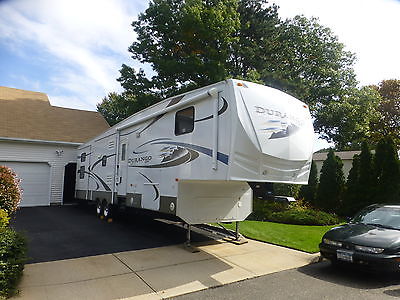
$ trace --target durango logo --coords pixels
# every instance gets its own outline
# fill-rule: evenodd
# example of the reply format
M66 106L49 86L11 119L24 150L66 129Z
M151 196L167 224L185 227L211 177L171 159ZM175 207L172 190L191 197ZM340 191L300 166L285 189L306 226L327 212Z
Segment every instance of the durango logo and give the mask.
M145 156L133 158L128 159L128 164L130 165L134 165L140 163L147 163L152 160L152 156L150 155L146 156Z
M254 106L255 110L256 113L263 114L267 114L271 116L277 116L275 117L285 118L287 117L286 113L282 113L279 111L271 109L265 108L258 106Z

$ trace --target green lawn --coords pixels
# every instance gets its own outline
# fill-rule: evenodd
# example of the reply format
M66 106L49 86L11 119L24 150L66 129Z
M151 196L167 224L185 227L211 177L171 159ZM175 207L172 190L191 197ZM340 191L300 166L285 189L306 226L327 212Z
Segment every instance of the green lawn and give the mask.
M315 253L319 251L318 246L324 233L335 226L319 226L297 225L282 224L278 223L255 221L244 221L240 223L240 233L246 237L253 239L287 247L300 250L311 253ZM224 224L226 228L234 230L236 224L232 223L233 224Z

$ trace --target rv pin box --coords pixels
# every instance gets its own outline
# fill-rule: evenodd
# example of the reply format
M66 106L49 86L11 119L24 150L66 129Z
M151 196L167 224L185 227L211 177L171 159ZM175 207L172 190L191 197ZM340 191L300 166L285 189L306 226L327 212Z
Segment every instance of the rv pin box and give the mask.
M188 224L198 224L208 222L227 222L244 220L252 211L252 192L247 182L271 182L307 184L312 156L313 128L310 113L307 105L293 97L275 89L254 83L230 79L164 100L131 116L78 148L76 198L89 201L96 201L98 214L109 216L112 208L137 208L171 215L179 218Z

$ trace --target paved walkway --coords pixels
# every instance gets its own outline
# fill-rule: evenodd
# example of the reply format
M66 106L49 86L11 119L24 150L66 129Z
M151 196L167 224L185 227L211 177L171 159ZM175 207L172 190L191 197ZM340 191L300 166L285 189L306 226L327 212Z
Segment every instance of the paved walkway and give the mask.
M284 270L300 267L308 264L317 258L317 256L277 246L250 240L246 244L236 245L222 241L212 241L195 244L200 251L193 254L179 245L87 257L26 265L23 278L20 287L20 295L15 299L98 299L163 299L205 289Z

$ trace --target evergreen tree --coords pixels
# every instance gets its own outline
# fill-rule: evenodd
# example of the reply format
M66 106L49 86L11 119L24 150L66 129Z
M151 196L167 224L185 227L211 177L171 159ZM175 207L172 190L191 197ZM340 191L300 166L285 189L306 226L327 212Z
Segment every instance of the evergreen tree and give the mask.
M316 204L315 200L318 183L318 179L316 163L312 161L309 178L308 183L308 185L302 185L299 193L299 197L303 199L314 207Z
M316 201L317 207L325 211L330 212L338 212L341 205L341 200L343 192L344 187L344 183L343 164L340 158L334 154L333 149L330 149L328 153L327 158L324 162L321 169L320 182L317 191L317 196Z
M385 160L386 151L386 147L384 138L383 138L378 141L378 143L376 147L375 154L373 160L373 179L374 183L373 186L374 200L378 192L377 191L377 186L379 179L382 175L383 168L383 164Z
M359 178L358 197L359 209L372 203L373 183L373 174L372 159L372 155L368 145L365 140L362 144L361 151L359 159Z
M359 155L353 155L352 168L350 169L346 184L346 187L343 199L341 214L348 216L350 216L357 212L363 206L360 204L359 189L360 185L359 184L360 160Z
M396 149L393 142L392 138L384 138L379 142L376 150L375 159L375 173L376 187L374 196L373 201L377 203L390 203L399 201L400 191L400 176L399 161Z

